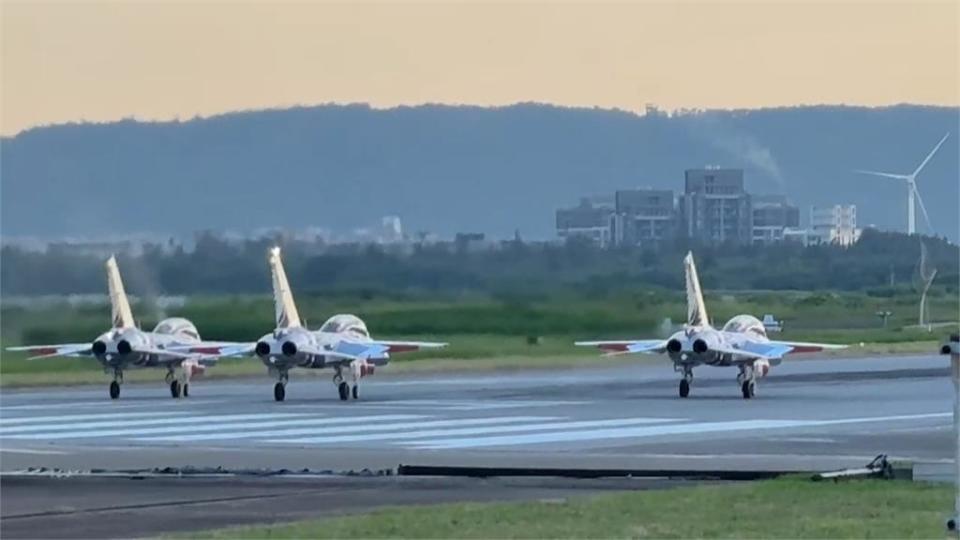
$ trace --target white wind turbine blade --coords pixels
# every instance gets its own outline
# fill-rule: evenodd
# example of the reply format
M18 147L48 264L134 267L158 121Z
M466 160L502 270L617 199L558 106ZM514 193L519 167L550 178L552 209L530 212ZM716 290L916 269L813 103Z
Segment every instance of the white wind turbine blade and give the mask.
M917 168L910 176L915 178L925 166L939 149L944 142L946 141L950 134L948 131L944 136L934 148Z
M923 202L915 182L911 183L911 188L915 195L916 200L921 210L925 220L927 226L928 232L933 233L934 231L931 224L928 213Z
M885 177L903 180L910 180L912 176L906 175L889 173L873 171L865 170L855 170L856 173L877 176Z

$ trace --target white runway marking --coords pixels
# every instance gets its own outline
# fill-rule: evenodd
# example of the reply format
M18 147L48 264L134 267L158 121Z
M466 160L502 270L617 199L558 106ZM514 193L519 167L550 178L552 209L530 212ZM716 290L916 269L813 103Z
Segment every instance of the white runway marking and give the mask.
M92 430L81 424L68 431L61 431L23 434L4 435L4 438L34 440L53 440L75 438L90 438L114 436L137 436L145 434L180 433L195 431L223 431L248 429L252 427L268 427L276 424L272 422L264 422L244 423L242 418L223 418L219 420L223 424L206 424L211 417L195 417L191 418L176 418L164 423L176 425L162 427L146 428L136 426L122 429ZM358 418L346 417L322 418L304 415L297 419L288 421L301 424L323 423L328 424L351 424L357 422ZM381 415L364 417L366 421L374 422L379 421L391 421L423 418L417 415ZM286 414L277 416L287 419L295 418L295 415ZM239 416L258 416L256 415L236 415Z
M297 428L278 430L256 431L236 431L225 433L186 435L159 437L137 438L138 441L166 441L175 442L202 441L224 439L255 438L344 433L351 433L395 431L433 426L437 427L457 425L477 425L498 423L531 422L550 420L550 417L534 417L519 416L515 417L477 418L467 418L452 420L422 421L368 425L367 422L376 417L361 417L351 418L351 424L331 427Z
M65 423L42 423L38 425L22 425L10 427L0 427L0 436L4 436L34 432L47 432L51 431L108 428L135 427L153 425L178 424L185 424L196 421L209 422L225 422L249 420L278 419L295 417L297 415L290 413L267 413L224 415L214 415L208 416L192 414L188 411L184 411L178 415L161 418L133 418L126 420L96 421L92 422L76 421Z
M488 433L521 432L560 429L570 429L625 425L648 424L675 421L679 419L649 418L629 418L621 419L559 422L473 428L462 428L431 430L419 430L403 433L398 433L363 435L352 435L329 437L319 437L292 439L273 439L268 442L311 444L322 444L365 441L396 440Z
M591 403L584 401L560 401L526 400L486 401L476 400L399 400L395 401L350 403L350 409L401 409L408 408L437 410L472 411L535 407L550 407L574 405L583 405ZM331 408L342 409L343 405L339 403L325 403L323 404L314 404L292 405L291 408L308 408L312 410L319 408Z
M916 420L949 416L953 413L932 413L930 414L907 415L829 420L756 420L721 422L702 422L653 426L600 429L581 431L565 431L550 433L485 437L440 439L404 445L421 449L444 450L496 446L512 446L564 442L571 442L650 437L673 435L702 434L725 432L837 425L901 420Z
M0 452L14 453L17 454L40 455L67 455L69 452L53 450L47 450L24 448L0 448Z
M178 401L170 399L160 402L154 400L139 402L120 402L106 401L102 399L79 402L60 402L40 404L8 405L0 404L0 413L7 411L56 409L63 410L92 407L111 410L126 409L139 409L148 408L154 410L165 407L164 402L172 410L181 403L188 404L192 406L215 404L224 402L224 400L196 399L191 398L187 401Z
M121 419L126 417L137 418L142 418L163 416L167 416L176 411L169 411L165 412L151 412L117 413L77 414L72 415L68 414L51 416L16 417L10 418L5 416L0 419L0 427L10 426L16 424L24 424L46 422L59 422L92 420L107 419Z

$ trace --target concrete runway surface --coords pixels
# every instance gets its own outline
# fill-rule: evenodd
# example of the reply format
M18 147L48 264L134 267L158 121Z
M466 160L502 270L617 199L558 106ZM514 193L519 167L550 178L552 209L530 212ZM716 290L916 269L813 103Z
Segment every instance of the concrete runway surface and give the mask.
M691 398L677 397L678 376L664 360L605 367L473 374L391 375L388 368L362 382L359 401L341 402L329 380L292 376L285 402L274 402L270 378L224 381L193 381L190 398L173 400L157 371L157 384L126 385L119 401L109 401L106 386L3 391L0 401L0 467L4 472L33 467L130 469L172 466L220 466L238 468L382 469L404 464L424 465L740 469L821 469L864 464L880 452L894 457L937 461L951 459L951 394L947 356L786 361L759 383L756 399L742 400L732 368L701 367L696 371Z
M378 505L451 501L549 498L609 489L642 489L674 485L666 480L489 479L384 477L268 478L37 478L10 474L33 466L75 470L204 467L331 470L386 469L400 464L508 467L735 470L820 470L863 465L878 454L935 462L951 461L952 389L946 356L786 361L759 384L757 398L744 401L735 382L736 368L698 368L690 398L677 398L678 377L667 362L651 359L630 364L590 368L426 375L389 374L389 368L362 383L359 401L340 402L329 380L292 376L285 403L274 402L270 378L224 381L193 381L190 398L173 400L158 371L156 384L125 385L120 401L108 399L106 377L103 386L3 391L0 397L0 535L6 538L51 537L126 537L362 511Z

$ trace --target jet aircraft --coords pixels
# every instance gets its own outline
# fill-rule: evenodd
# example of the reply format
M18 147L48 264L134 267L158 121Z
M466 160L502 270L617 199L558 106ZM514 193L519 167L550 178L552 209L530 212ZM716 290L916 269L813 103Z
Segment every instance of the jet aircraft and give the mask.
M684 259L688 313L684 328L667 339L611 341L584 341L574 343L579 346L593 346L607 351L611 354L628 354L632 353L667 354L674 364L674 370L683 375L679 385L679 397L686 398L690 393L694 367L701 365L722 366L736 366L739 370L737 381L744 399L752 399L755 395L757 380L767 375L771 367L780 364L784 355L789 353L814 352L826 349L844 348L844 345L769 340L763 323L752 315L743 314L733 317L719 330L711 326L704 301L692 253L688 253Z
M189 352L189 348L205 346L210 347L216 346L220 342L202 342L194 324L187 319L175 317L161 320L152 332L145 332L136 326L115 257L111 256L106 262L107 281L112 311L112 328L98 337L91 343L78 343L15 347L9 347L8 351L25 351L33 354L30 360L54 357L93 357L102 365L104 372L113 374L113 380L108 388L111 399L119 398L124 370L143 368L158 368L167 369L166 381L170 386L172 398L188 397L191 377L196 374L202 374L208 366L216 362L216 357Z
M260 359L277 382L274 387L275 401L284 401L286 394L285 387L289 379L289 371L297 367L313 369L331 368L334 372L333 379L341 400L359 399L359 379L374 373L376 367L387 365L391 354L422 349L445 347L447 343L373 340L364 322L354 315L340 314L330 317L318 330L310 331L301 322L285 272L278 247L273 247L269 253L274 295L276 328L255 342L230 344L214 347L196 347L191 351L222 356L245 356L254 355Z

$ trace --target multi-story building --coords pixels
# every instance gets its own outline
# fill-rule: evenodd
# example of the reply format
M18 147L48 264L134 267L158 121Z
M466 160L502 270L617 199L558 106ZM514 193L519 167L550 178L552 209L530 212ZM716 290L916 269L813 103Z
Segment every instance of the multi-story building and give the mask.
M725 243L748 244L752 241L752 216L750 195L744 191L743 169L704 168L686 170L685 175L685 191L681 199L679 216L680 232L689 238L711 244L721 244Z
M634 246L655 246L673 237L676 227L676 213L673 190L647 189L620 190L615 193L615 214L612 226L612 240L615 245Z
M586 238L600 247L609 247L612 241L611 228L614 212L614 208L604 204L596 204L587 198L583 198L578 207L556 210L556 228L558 236L562 239L567 240L571 238Z
M842 246L849 246L858 241L862 230L856 227L856 205L834 205L832 206L811 206L810 211L810 226L812 241L819 243L838 244Z
M752 217L752 244L769 244L783 242L785 230L799 228L799 209L795 206L790 204L786 197L782 195L759 195L751 197Z

